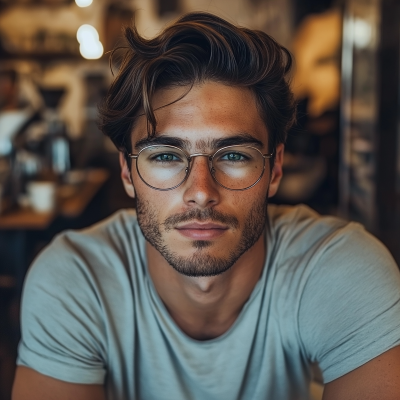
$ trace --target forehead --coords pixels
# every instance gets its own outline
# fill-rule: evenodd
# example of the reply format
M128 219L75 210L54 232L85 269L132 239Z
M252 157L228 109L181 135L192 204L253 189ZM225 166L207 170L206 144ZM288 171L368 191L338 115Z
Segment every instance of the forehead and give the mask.
M230 86L221 83L211 82L206 82L201 84L197 84L192 87L177 87L158 90L155 94L152 103L157 121L157 137L165 136L178 138L187 143L187 147L198 148L210 147L210 143L215 143L216 139L225 139L231 136L251 136L266 145L268 137L265 125L259 114L255 97L249 89ZM137 142L147 137L147 125L145 116L140 116L133 131L132 139L134 148Z

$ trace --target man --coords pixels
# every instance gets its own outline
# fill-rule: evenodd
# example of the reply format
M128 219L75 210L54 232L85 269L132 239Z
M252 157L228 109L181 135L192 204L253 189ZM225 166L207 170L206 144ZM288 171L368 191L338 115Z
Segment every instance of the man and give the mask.
M324 399L400 399L400 277L396 266L385 248L358 225L328 217L322 218L306 207L267 207L267 199L276 193L282 175L283 141L293 119L294 105L285 77L291 65L290 54L264 33L235 27L213 15L197 13L185 16L151 40L142 39L133 28L125 30L129 49L101 110L102 128L120 149L121 175L127 193L137 200L137 218L132 211L122 211L90 229L61 234L37 259L27 277L22 308L22 337L13 396L14 400L37 399L265 399L288 400L309 398L310 363L319 362L325 382Z

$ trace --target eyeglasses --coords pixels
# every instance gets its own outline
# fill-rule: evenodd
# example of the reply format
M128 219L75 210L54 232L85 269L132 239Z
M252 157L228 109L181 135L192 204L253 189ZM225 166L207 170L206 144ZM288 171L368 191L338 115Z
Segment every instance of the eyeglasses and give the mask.
M146 185L154 189L162 191L166 191L174 189L180 186L189 176L191 169L191 163L194 157L204 156L208 158L210 172L213 178L218 184L226 189L236 191L241 191L249 189L258 183L264 174L265 168L265 159L270 159L274 153L267 154L263 154L257 148L250 146L234 145L221 148L212 154L202 153L188 154L181 148L169 145L152 145L143 148L138 154L128 154L129 158L136 159L136 168L139 176Z

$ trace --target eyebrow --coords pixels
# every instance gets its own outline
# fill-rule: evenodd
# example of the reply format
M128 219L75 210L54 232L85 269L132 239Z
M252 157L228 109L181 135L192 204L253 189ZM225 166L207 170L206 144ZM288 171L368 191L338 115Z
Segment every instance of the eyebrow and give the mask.
M183 148L184 149L189 148L190 144L191 143L187 140L175 137L164 135L160 136L153 136L144 138L135 143L135 149L140 150L145 147L147 146L154 145L169 145Z
M209 148L215 150L223 147L235 145L252 145L260 149L264 147L264 144L259 140L249 134L244 132L232 136L221 138L217 138L209 140L200 139L196 141L196 147L204 149ZM154 145L169 145L178 147L187 150L192 146L189 140L188 140L166 135L159 135L157 136L147 137L140 140L135 144L135 149L140 150L147 146Z
M262 142L251 135L247 133L240 133L236 135L224 138L217 139L213 139L210 144L210 148L216 149L228 146L237 145L252 145L261 149L264 145Z

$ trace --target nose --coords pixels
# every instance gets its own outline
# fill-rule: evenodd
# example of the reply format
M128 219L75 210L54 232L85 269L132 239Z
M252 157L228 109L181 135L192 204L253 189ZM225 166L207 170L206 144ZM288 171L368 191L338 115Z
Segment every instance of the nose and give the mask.
M220 198L219 189L219 185L214 180L210 171L208 158L205 156L197 156L192 158L190 174L184 184L184 202L191 207L196 206L203 209L209 207L214 206L219 203Z

